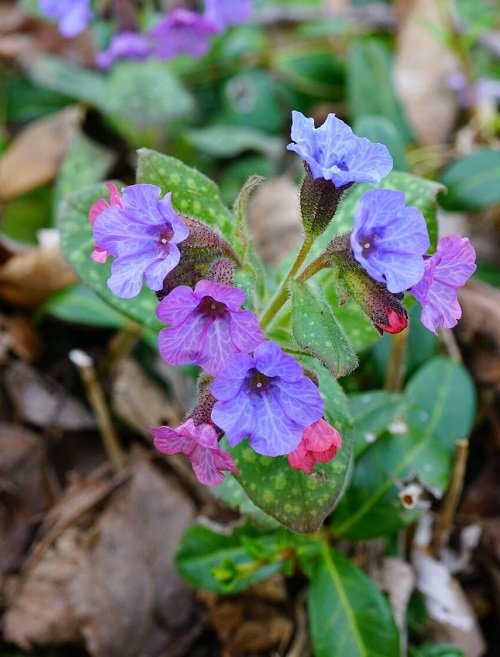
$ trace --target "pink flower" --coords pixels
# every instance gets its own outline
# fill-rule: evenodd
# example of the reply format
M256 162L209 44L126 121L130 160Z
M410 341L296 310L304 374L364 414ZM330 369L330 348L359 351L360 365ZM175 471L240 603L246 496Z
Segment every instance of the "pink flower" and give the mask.
M342 444L342 439L340 433L323 419L320 419L306 428L303 433L301 441L296 449L288 454L288 460L291 467L296 470L300 469L309 474L316 463L326 463L335 457Z
M190 461L197 478L202 484L210 486L221 483L224 478L223 470L235 473L239 473L238 469L230 454L220 449L218 445L218 438L214 426L206 423L196 426L194 421L190 418L177 428L173 429L167 426L155 427L149 427L154 439L154 444L157 450L166 454L184 453Z
M476 255L474 249L469 240L458 235L449 235L440 239L435 253L425 260L425 269L423 277L417 284L413 285L410 291L422 305L421 321L427 329L435 333L438 327L451 328L457 324L462 312L458 302L457 291L459 287L463 286L476 269L475 260Z
M238 288L206 280L198 281L193 291L189 286L177 286L160 303L157 310L157 317L171 327L162 330L159 335L159 348L162 358L170 365L194 363L215 377L224 367L233 354L250 352L265 340L255 315L250 311L240 309L245 300L245 292Z
M117 205L122 208L122 202L120 194L114 184L109 181L106 185L110 193L110 202L103 198L96 201L91 207L89 211L89 220L92 228L98 216L105 210L112 205ZM91 257L97 263L102 264L106 262L108 256L108 252L95 244Z

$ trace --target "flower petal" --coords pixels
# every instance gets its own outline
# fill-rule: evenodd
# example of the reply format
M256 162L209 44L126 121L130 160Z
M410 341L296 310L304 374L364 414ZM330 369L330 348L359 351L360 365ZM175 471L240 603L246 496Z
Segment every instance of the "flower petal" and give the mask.
M180 260L180 252L178 248L175 244L169 244L168 252L165 252L163 256L156 259L147 266L144 271L144 276L148 287L155 291L160 291L163 287L165 277L176 267Z
M241 289L236 287L222 284L207 280L201 280L196 285L194 292L197 298L201 300L205 296L209 296L213 298L217 301L225 304L230 311L238 311L241 307L245 300L246 296L245 292Z
M154 444L156 449L161 452L170 455L180 453L189 454L194 449L196 442L192 437L183 435L178 431L182 429L182 425L177 430L166 426L154 427L149 427L150 432L154 437Z
M297 382L282 384L279 388L279 404L288 417L304 429L321 418L324 410L324 403L317 387L311 380L303 375Z
M303 370L299 363L292 357L284 353L277 344L270 341L259 344L254 351L255 365L258 371L267 376L272 377L278 376L285 381L295 381L303 376Z
M246 310L237 312L231 313L230 320L230 327L231 339L236 348L242 352L249 352L255 349L258 345L267 339L259 327L257 316L252 312Z
M214 423L223 430L230 445L234 446L254 431L255 423L255 412L251 397L242 391L233 398L227 401L219 401L213 406L211 417Z
M287 454L295 449L299 443L303 432L303 427L293 421L283 409L279 401L278 391L272 386L262 394L253 398L254 406L255 426L249 438L249 444L257 453L267 456L277 456Z
M203 315L193 313L189 318L189 320L175 327L161 330L158 337L158 345L160 354L164 361L171 365L178 365L192 363L197 363L199 357L207 321Z
M176 327L183 323L199 304L199 300L195 296L192 289L187 286L178 286L171 291L159 304L156 312L158 319L168 325Z
M165 221L158 207L158 202L161 190L158 186L147 184L136 184L124 188L122 195L123 210L129 218L136 222L153 226L163 225Z
M212 384L210 390L216 399L222 401L229 401L236 397L240 392L250 370L255 367L255 361L250 355L239 353L232 356L225 367L219 374Z

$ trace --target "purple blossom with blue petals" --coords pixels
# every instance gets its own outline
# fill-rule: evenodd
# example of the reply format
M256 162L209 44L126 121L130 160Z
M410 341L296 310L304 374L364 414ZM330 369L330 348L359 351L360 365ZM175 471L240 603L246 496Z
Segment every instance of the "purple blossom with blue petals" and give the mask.
M307 164L313 178L322 178L332 181L336 187L342 187L356 182L379 183L392 169L393 163L392 158L386 146L355 135L348 125L331 113L320 127L315 128L313 118L306 118L301 112L292 111L292 120L291 137L294 143L289 144L287 148L297 153Z
M204 15L182 8L177 8L167 14L149 33L149 37L155 42L154 53L157 57L167 60L181 54L186 54L195 57L200 57L207 53L210 47L211 37L219 31L216 25Z
M157 310L158 319L171 326L160 332L158 342L161 356L168 364L175 365L195 363L214 376L222 370L232 355L236 353L248 353L265 340L254 312L240 309L245 300L245 292L241 289L207 280L197 282L194 290L184 285L174 288L160 303Z
M216 25L217 25L220 31L224 30L226 26L240 24L246 21L249 17L252 11L252 0L205 0L205 16Z
M161 189L155 185L137 184L125 188L122 193L122 206L112 204L101 212L94 221L93 229L96 246L104 250L114 258L111 270L112 274L108 281L109 288L119 297L130 298L135 296L140 292L144 278L148 287L156 291L161 290L166 276L178 263L180 259L178 244L187 238L189 230L172 206L170 193L160 200Z
M305 428L322 417L324 404L317 387L303 372L302 368L296 360L285 353L274 342L263 342L254 350L253 355L234 354L212 385L210 390L217 400L211 415L213 422L225 432L229 444L234 446L248 436L250 446L258 453L267 456L276 456L290 453L298 446Z
M92 18L93 14L90 8L90 0L39 0L40 11L44 16L57 22L60 33L64 36L70 38L74 37L84 31Z
M149 57L153 52L153 45L150 39L140 33L134 32L122 32L117 34L113 37L107 50L97 53L96 58L96 63L99 68L106 69L110 67L116 59L125 58L139 60Z
M424 271L424 261L423 257L430 245L429 237L425 220L421 212L413 207L405 207L405 193L386 189L367 191L360 199L355 214L353 230L350 237L351 246L356 260L374 280L386 284L390 293L399 293L408 289L422 278Z
M462 314L458 300L457 291L459 287L463 286L476 269L475 260L475 251L469 240L458 235L449 235L440 239L435 253L425 260L425 271L423 277L410 290L422 306L421 321L428 330L436 333L439 326L449 329L456 325Z

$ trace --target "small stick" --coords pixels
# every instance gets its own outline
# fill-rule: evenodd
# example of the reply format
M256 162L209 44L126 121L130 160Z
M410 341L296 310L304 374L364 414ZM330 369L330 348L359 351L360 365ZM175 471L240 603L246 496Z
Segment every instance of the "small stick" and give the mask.
M447 493L440 513L435 528L433 543L434 550L439 549L448 538L452 525L455 514L462 492L469 447L468 439L460 439L456 441L456 451L451 483Z
M451 359L456 363L462 364L463 361L461 352L456 340L454 333L451 329L443 329L439 328L439 336Z
M387 373L384 388L387 392L399 392L402 388L405 371L405 362L406 348L409 332L407 328L405 330L392 336L390 353Z
M88 354L81 350L75 349L70 351L69 356L70 360L75 364L79 372L86 394L95 414L105 449L114 471L118 474L123 473L125 466L125 459L115 431L110 416L102 388L96 374L93 361Z

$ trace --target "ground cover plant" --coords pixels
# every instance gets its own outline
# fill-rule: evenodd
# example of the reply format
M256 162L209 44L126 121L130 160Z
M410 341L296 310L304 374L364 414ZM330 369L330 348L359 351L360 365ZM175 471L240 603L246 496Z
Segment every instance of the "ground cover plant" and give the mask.
M0 7L2 118L0 129L0 372L3 387L0 397L0 582L4 655L178 656L309 655L316 657L442 657L494 655L498 646L499 566L498 494L500 305L499 282L498 17L493 3L413 1L401 4L318 0L169 2L25 0Z

